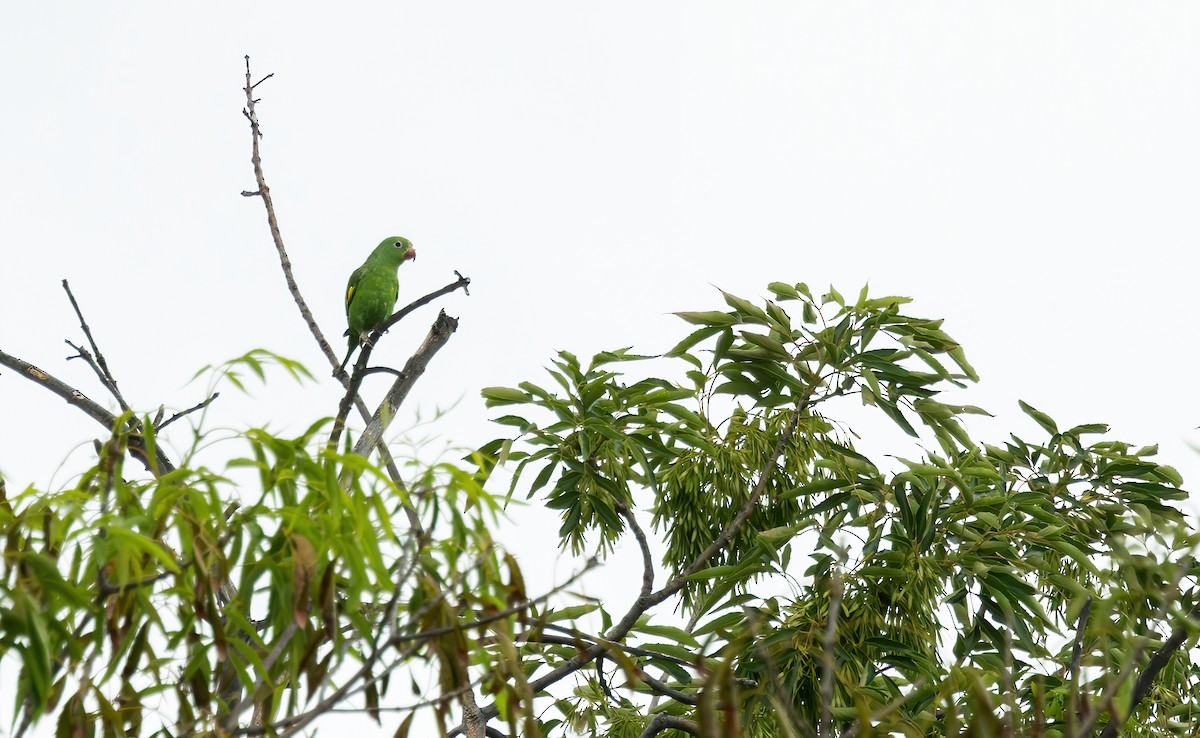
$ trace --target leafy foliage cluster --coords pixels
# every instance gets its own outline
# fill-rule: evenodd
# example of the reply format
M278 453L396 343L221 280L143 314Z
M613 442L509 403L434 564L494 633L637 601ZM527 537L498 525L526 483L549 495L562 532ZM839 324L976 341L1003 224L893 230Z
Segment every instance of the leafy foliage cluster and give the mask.
M1064 426L1023 402L1040 436L978 444L962 422L982 409L945 401L977 378L960 347L936 321L904 315L905 298L813 294L805 284L773 283L772 298L756 303L725 293L725 310L679 313L692 332L661 357L609 350L585 362L564 351L553 360L548 388L529 382L482 391L507 434L457 464L407 465L403 478L323 439L329 418L290 438L257 427L214 445L200 424L176 463L163 467L157 420L126 412L97 447L97 463L61 490L30 488L0 498L0 662L16 666L18 732L52 714L62 735L292 735L335 709L360 708L402 736L417 732L415 715L427 710L443 735L798 736L1194 735L1200 672L1191 655L1199 612L1194 593L1196 533L1177 506L1186 496L1177 472L1154 461L1155 451L1111 440L1102 424ZM558 545L576 555L581 574L625 542L641 552L644 571L610 602L582 601L565 593L571 580L550 592L528 593L519 562L493 539L505 500L520 491L561 514ZM917 440L898 456L871 455L863 449L857 401ZM304 378L302 367L266 352L254 352L214 371L239 386L273 362ZM511 487L497 489L501 467L511 469Z
M982 409L942 402L941 393L977 379L962 350L937 321L904 316L905 298L870 298L865 288L852 303L832 289L818 300L804 284L773 283L773 299L757 304L725 293L728 310L678 314L697 328L666 355L680 368L667 375L626 382L614 366L648 358L621 351L601 353L585 369L574 356L562 352L549 372L560 388L552 392L530 383L484 391L492 404L527 408L498 420L521 429L520 443L507 454L520 475L532 475L529 495L545 488L547 505L562 510L561 543L578 552L589 537L608 549L631 531L621 511L644 510L667 545L662 561L678 583L688 626L667 645L633 638L626 642L649 653L625 676L630 691L656 693L652 711L695 718L707 690L715 689L726 711L737 711L748 736L901 732L908 735L1090 735L1097 727L1126 725L1126 735L1191 734L1200 674L1186 650L1166 650L1151 700L1134 699L1151 657L1173 629L1193 630L1196 534L1176 505L1187 496L1176 471L1153 461L1155 447L1137 448L1107 438L1103 424L1065 428L1024 402L1021 406L1047 436L1034 442L1013 436L1001 445L979 444L968 435L960 419ZM858 452L836 397L855 395L915 438L923 428L938 448L888 464ZM638 674L653 667L673 676L670 691L648 687ZM614 716L613 705L585 697L566 709ZM697 672L675 662L682 644ZM757 595L777 590L785 582L788 596Z

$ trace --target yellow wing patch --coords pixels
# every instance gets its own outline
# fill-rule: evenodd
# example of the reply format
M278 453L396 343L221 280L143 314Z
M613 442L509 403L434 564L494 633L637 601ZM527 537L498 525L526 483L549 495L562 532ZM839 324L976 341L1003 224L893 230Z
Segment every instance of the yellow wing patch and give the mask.
M355 286L352 285L348 287L345 300L345 304L348 309L349 307L355 292Z

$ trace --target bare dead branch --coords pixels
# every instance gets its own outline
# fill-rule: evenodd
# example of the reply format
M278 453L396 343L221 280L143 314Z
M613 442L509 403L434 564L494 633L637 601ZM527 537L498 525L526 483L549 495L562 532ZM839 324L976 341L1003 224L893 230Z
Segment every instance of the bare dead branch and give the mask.
M338 366L338 359L331 346L322 333L301 293L294 277L289 256L284 244L269 187L266 182L261 160L260 145L262 134L256 110L257 99L253 98L253 91L260 84L273 76L273 72L255 83L251 82L250 60L248 54L245 58L246 67L245 80L246 105L244 113L250 123L252 138L252 164L258 189L254 192L243 192L243 196L257 196L262 199L266 213L270 232L276 249L287 286L300 313L322 352L334 367Z
M425 371L430 360L448 341L457 328L459 322L442 311L438 316L422 344L407 362L400 376L393 384L354 446L354 452L361 455L367 453L373 446L382 445L382 437L395 417L398 409L411 390L416 381Z
M252 94L256 87L272 77L273 73L265 76L257 82L251 83L248 55L246 61L246 106L242 112L250 123L252 136L252 163L259 190L243 191L241 195L249 197L262 197L273 242L276 248L286 283L302 317L322 352L335 368L340 364L337 356L319 328L299 290L293 274L289 256L284 244L261 162L260 141L262 136L261 127L256 110L257 99ZM378 448L383 463L396 487L403 490L405 486L391 453L384 445L380 444ZM412 532L421 536L422 528L416 513L409 504L404 505ZM365 422L371 418L371 412L355 391L353 401L354 406ZM342 378L343 385L347 385L349 378Z
M377 411L368 419L368 428L355 446L354 452L364 456L373 447L381 447L382 433L393 418L396 410L432 357L446 342L457 327L457 320L446 315L443 310L438 316L425 340L412 356ZM418 308L443 295L466 286L470 280L460 279L411 303L393 315L372 333L369 343L363 345L353 371L346 383L346 391L340 403L327 446L331 452L336 450L352 401L356 398L372 349L384 330ZM380 422L375 419L386 411L386 422L374 432L370 430Z

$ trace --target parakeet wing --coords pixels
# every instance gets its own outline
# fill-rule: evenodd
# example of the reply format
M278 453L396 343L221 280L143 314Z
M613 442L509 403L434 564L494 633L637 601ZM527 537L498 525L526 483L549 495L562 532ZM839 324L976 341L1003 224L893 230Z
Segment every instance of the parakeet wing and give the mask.
M345 300L346 308L348 312L360 281L366 269L366 264L356 269L351 275L348 282Z

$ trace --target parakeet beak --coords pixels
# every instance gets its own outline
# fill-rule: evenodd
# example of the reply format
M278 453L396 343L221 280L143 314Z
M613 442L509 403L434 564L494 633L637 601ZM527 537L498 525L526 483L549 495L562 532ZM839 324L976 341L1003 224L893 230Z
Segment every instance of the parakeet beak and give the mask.
M404 260L414 260L415 262L416 256L416 252L415 247L410 246L408 250L405 255Z

